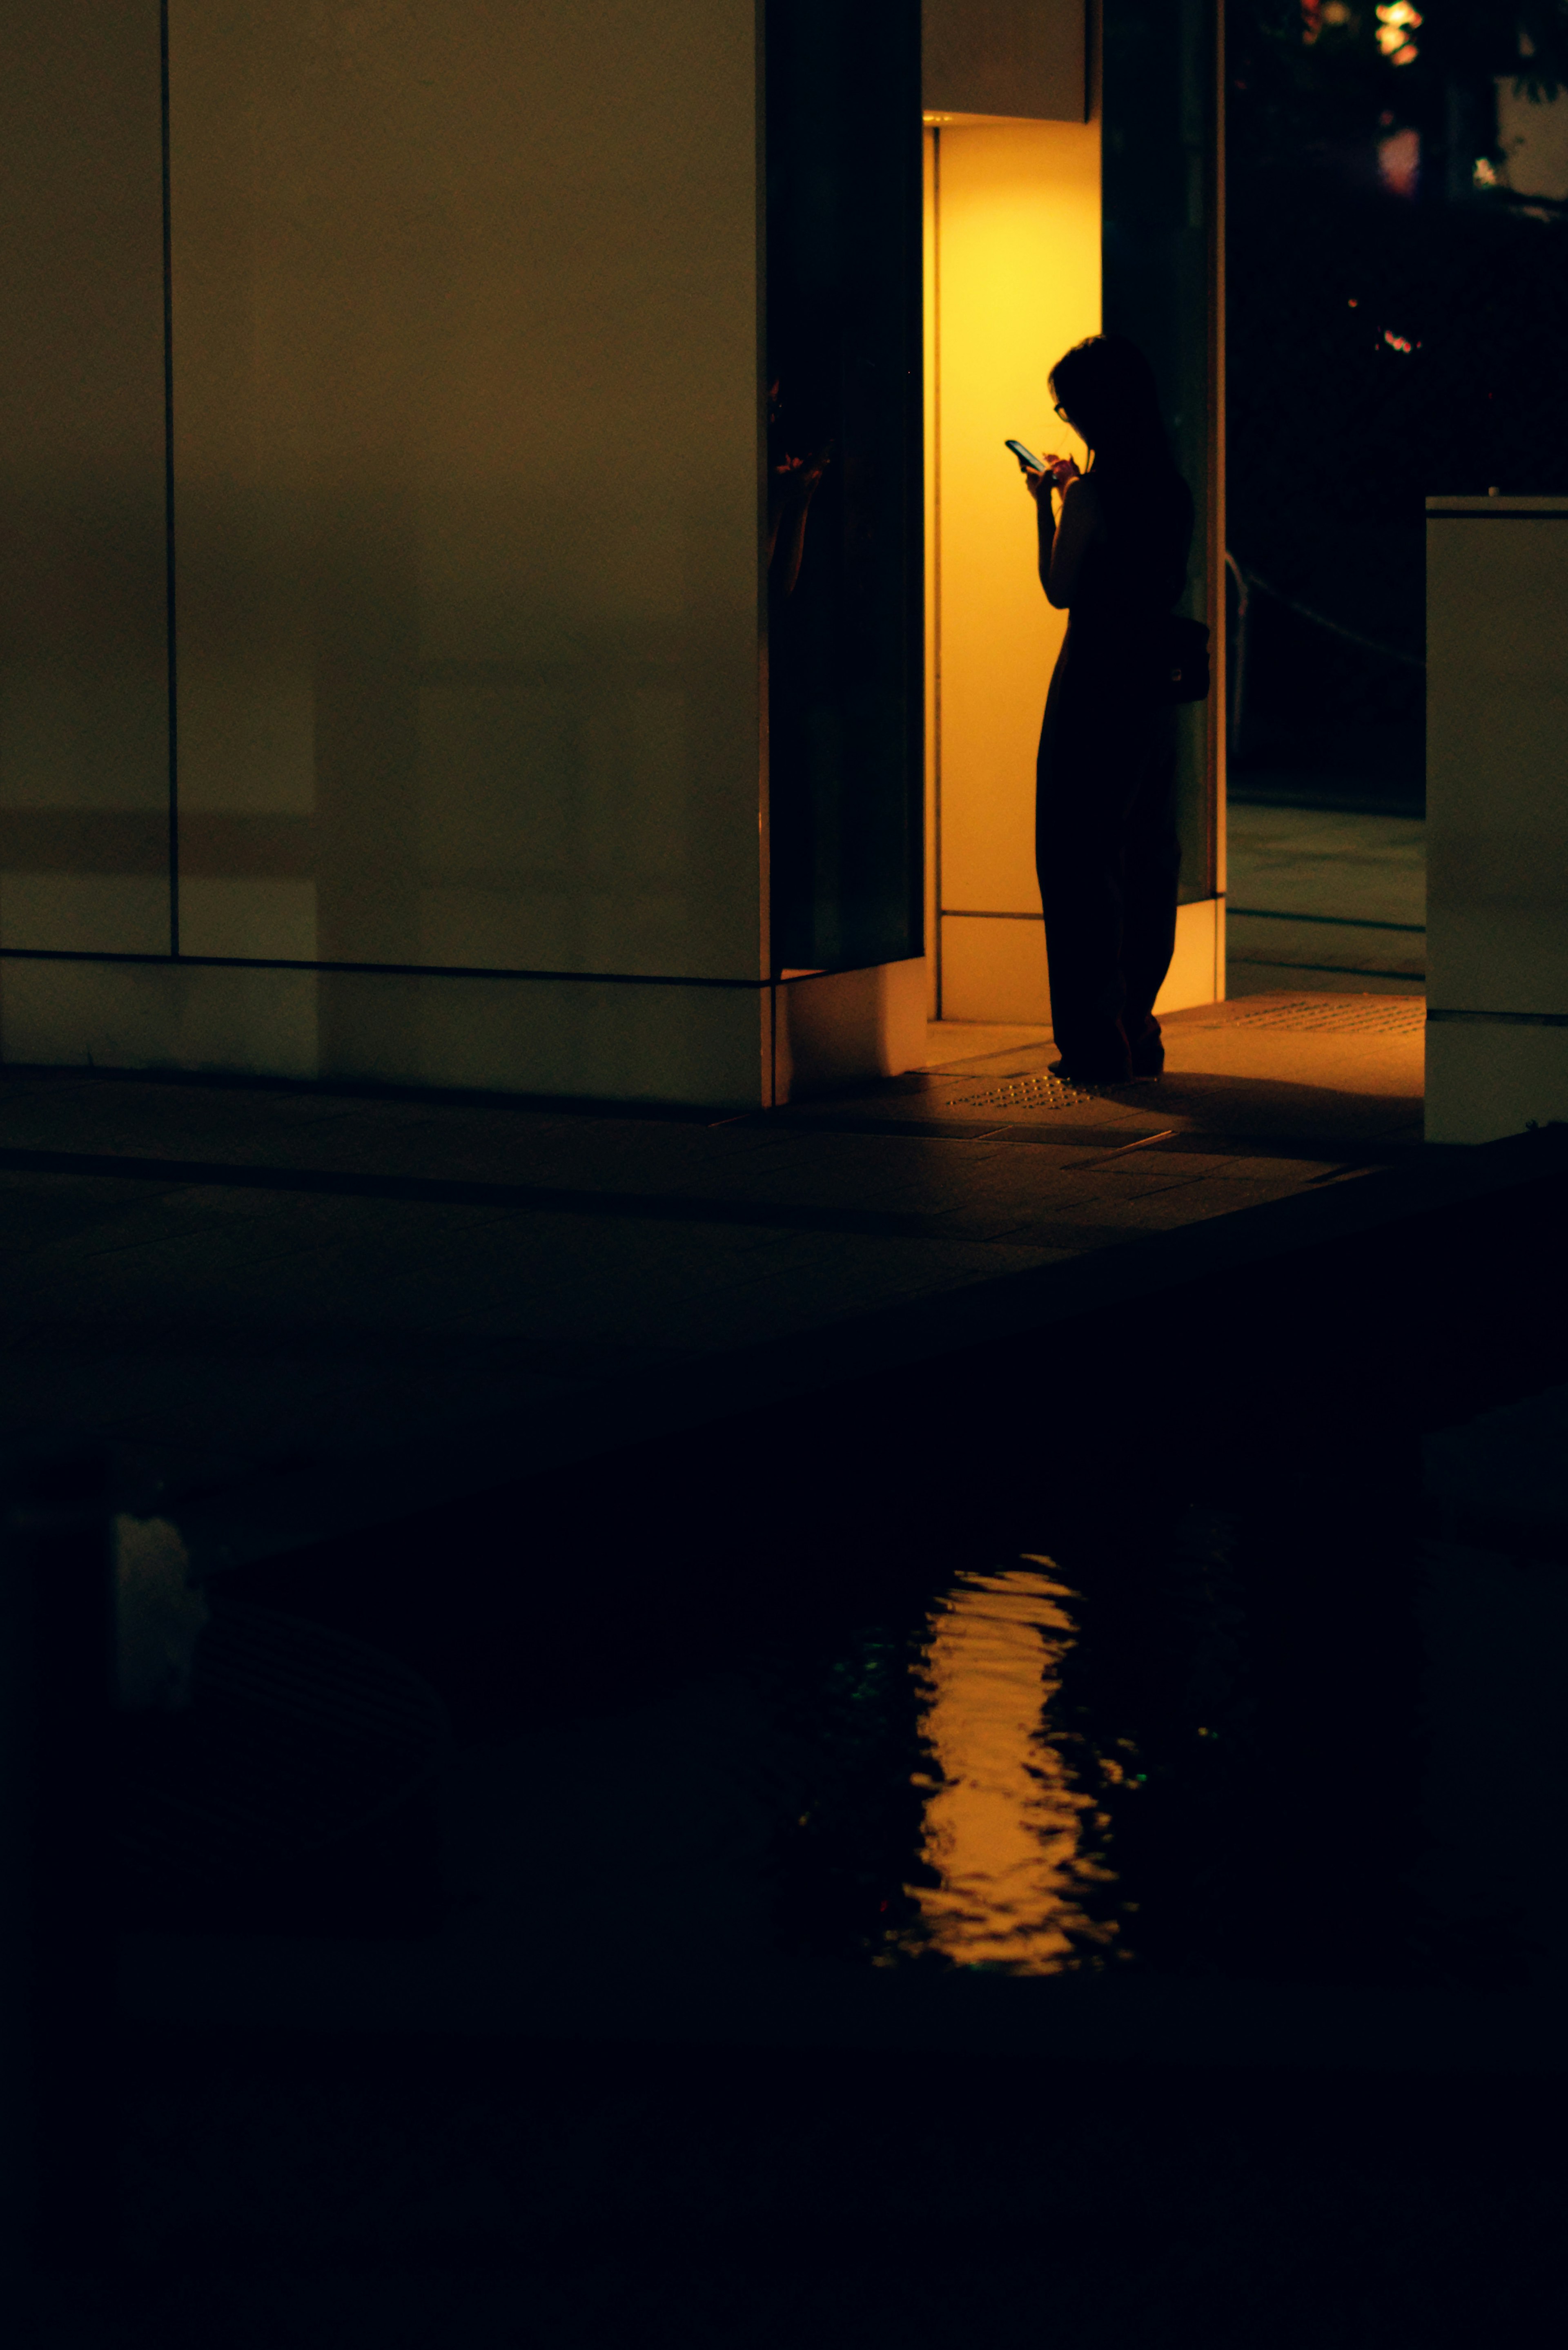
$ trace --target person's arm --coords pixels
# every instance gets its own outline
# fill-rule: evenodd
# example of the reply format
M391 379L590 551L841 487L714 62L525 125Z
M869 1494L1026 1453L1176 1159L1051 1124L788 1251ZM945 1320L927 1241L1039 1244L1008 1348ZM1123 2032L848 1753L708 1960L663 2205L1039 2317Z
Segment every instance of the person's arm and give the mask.
M1052 472L1024 477L1037 505L1039 577L1048 600L1055 609L1069 609L1086 547L1099 525L1098 500L1093 485L1069 461L1051 461ZM1054 515L1050 492L1053 486L1061 488L1060 517Z

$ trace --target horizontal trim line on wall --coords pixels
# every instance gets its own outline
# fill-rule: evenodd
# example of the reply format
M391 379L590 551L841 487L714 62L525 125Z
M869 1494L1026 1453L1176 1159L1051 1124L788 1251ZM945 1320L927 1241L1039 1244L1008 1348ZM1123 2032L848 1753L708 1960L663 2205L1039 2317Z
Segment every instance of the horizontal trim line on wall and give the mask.
M940 910L939 920L956 919L1024 920L1038 923L1044 920L1043 913L969 909L944 908ZM1180 911L1189 905L1218 905L1227 903L1222 892L1214 896L1181 901Z
M1287 912L1272 910L1250 909L1231 903L1227 909L1231 917L1359 929L1366 928L1425 936L1426 925L1354 917L1331 917L1316 914Z
M1344 977L1355 977L1425 984L1425 973L1407 971L1372 970L1348 966L1314 964L1283 957L1247 956L1230 951L1226 960L1241 967L1272 970L1310 972Z
M1428 1007L1427 1014L1428 1024L1436 1024L1529 1026L1568 1028L1568 1014L1500 1012Z
M752 980L499 967L417 965L383 962L313 961L276 958L204 956L0 947L0 958L121 964L146 966L273 970L408 977L567 982L596 984L659 986L756 991L776 983L771 979Z
M157 967L290 971L362 975L639 986L759 992L771 987L794 985L802 979L847 975L857 972L887 968L892 962L922 960L920 956L892 957L885 962L830 967L784 977L741 979L497 967L450 966L168 954L0 947L0 959L29 960Z
M1525 511L1484 507L1429 507L1426 510L1428 520L1448 518L1475 521L1529 523L1546 522L1568 522L1568 508L1556 511Z

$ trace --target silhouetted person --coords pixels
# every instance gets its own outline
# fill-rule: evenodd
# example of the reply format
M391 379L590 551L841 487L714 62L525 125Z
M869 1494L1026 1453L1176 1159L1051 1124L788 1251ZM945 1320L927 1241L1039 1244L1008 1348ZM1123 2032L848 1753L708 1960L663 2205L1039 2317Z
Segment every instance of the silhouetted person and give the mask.
M1050 684L1037 766L1036 858L1045 924L1053 1024L1062 1075L1089 1083L1158 1075L1164 1054L1153 1005L1174 951L1179 852L1175 823L1176 721L1169 684L1168 618L1184 588L1193 525L1193 498L1170 453L1148 362L1126 338L1106 334L1077 344L1058 361L1049 380L1057 416L1071 424L1092 452L1086 474L1070 458L1046 457L1046 473L1024 474L1038 512L1040 579L1051 604L1070 613L1067 634Z

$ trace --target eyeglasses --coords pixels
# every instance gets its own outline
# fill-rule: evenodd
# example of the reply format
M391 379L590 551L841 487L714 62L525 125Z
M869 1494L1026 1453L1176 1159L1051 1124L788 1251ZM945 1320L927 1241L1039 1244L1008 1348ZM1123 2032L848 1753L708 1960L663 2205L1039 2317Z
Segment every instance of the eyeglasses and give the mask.
M1054 408L1054 413L1058 419L1065 422L1072 422L1066 411L1061 404L1057 403Z

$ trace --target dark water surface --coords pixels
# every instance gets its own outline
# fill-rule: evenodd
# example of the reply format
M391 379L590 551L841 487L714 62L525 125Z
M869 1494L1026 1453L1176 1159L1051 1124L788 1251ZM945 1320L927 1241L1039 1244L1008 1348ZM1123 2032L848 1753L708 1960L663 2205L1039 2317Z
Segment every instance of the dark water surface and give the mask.
M674 2341L696 2350L1047 2342L1064 2350L1341 2350L1558 2338L1568 1965L1568 1544L1548 1527L1553 1476L1535 1478L1523 1535L1433 1505L1421 1446L1563 1381L1562 1204L1550 1189L1499 1212L1426 1220L896 1376L852 1383L526 1482L488 1496L214 1580L215 1607L271 1609L391 1656L439 1693L451 1730L434 1776L290 1872L216 1881L125 1939L127 2210L148 2310L137 2344L584 2345Z
M1220 2022L1278 1991L1317 1998L1319 2058L1359 2001L1345 2061L1381 2061L1402 2031L1437 2057L1459 1999L1469 2063L1568 2062L1534 2040L1568 1969L1568 1768L1556 1693L1568 1657L1563 1561L1435 1520L1422 1483L1423 1439L1562 1382L1557 1178L1501 1202L1443 1210L1061 1326L822 1392L218 1578L213 1598L294 1614L388 1652L437 1691L452 1728L437 1775L366 1838L318 1853L291 1891L279 1877L139 1925L294 1937L287 1966L253 1969L256 2021L365 2021L645 2036L711 2029L797 2040L831 2011L836 2038L940 2029L966 1981L1004 2042L1015 2018L1176 1991ZM235 1957L232 1991L210 1990L213 2017L251 1999Z
M708 1975L791 1961L871 1974L1153 1977L1265 1984L1506 1991L1556 1976L1563 1861L1550 1832L1557 1796L1529 1753L1544 1655L1564 1660L1559 1569L1441 1543L1426 1532L1415 1447L1344 1430L1331 1451L1321 1428L1248 1453L1146 1442L1145 1475L1116 1484L1087 1448L1077 1474L1016 1456L979 1478L943 1443L896 1490L841 1488L820 1515L794 1492L746 1515L746 1460L710 1461L708 1492L675 1494L685 1463L639 1461L603 1490L516 1496L238 1575L235 1595L335 1624L417 1666L447 1704L454 1744L438 1789L441 1862L379 1835L362 1915L317 1919L320 1931L392 1931L535 1944L595 1973L608 2030L623 1988L690 1967ZM310 1933L304 1909L207 1922ZM1467 1674L1478 1618L1490 1624L1490 1666Z

